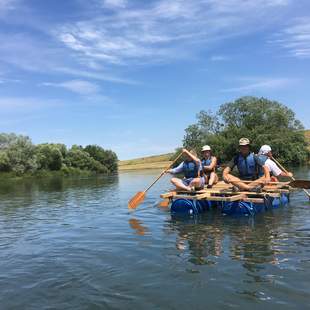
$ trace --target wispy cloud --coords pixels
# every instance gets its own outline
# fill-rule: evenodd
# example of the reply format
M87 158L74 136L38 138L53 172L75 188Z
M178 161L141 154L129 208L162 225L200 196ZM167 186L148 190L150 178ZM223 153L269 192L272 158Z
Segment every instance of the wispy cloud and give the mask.
M297 81L296 79L286 78L258 78L252 77L254 78L248 78L236 79L243 84L240 85L240 86L229 88L224 89L220 92L239 92L241 93L253 91L264 91L284 88L289 86L293 84Z
M0 0L0 14L3 13L4 13L10 10L14 9L17 2L16 0Z
M62 103L59 100L43 99L32 97L0 97L0 108L2 113L6 112L15 113L20 112L24 112L31 113L32 110L37 109L45 108L53 106L58 106Z
M85 95L95 94L99 92L99 87L97 84L89 82L90 81L80 80L69 80L71 81L67 81L59 83L54 83L48 82L42 83L42 85L62 88L78 94Z
M127 0L101 0L101 1L105 7L112 8L122 8L126 7L127 3Z
M136 64L172 61L179 58L188 57L197 49L205 48L214 42L221 39L251 32L268 24L268 14L272 15L274 11L289 4L290 0L258 0L254 1L232 0L219 1L215 0L178 0L172 1L163 0L154 2L149 2L141 8L122 5L123 10L116 10L108 14L103 14L94 18L64 25L54 31L55 37L67 47L75 52L76 56L91 59L96 62L112 65ZM124 1L111 0L107 2L121 5ZM262 18L265 22L261 23Z
M280 46L288 51L289 55L300 58L310 58L310 17L304 18L296 19L293 24L287 27L281 32L275 35L273 40L270 42Z
M225 55L214 55L210 57L210 60L214 62L226 61L230 60L230 57Z

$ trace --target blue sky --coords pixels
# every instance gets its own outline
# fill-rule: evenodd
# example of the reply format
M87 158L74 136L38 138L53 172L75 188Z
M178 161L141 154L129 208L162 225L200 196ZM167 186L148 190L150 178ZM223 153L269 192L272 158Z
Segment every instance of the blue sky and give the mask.
M125 159L168 152L181 144L185 127L195 122L195 114L201 110L216 110L221 104L245 95L263 96L284 103L294 110L306 128L310 128L309 112L310 94L310 2L305 0L163 0L153 1L131 0L0 0L0 131L30 135L34 143L51 142L60 142L70 146L74 144L97 144L116 151L120 159Z

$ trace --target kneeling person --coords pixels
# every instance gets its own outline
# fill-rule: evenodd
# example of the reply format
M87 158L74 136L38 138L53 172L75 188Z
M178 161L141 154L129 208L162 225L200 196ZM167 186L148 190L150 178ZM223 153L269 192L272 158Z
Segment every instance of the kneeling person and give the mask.
M237 187L239 189L245 191L252 191L257 192L261 191L262 186L270 182L270 176L269 169L262 162L258 160L257 156L250 151L250 141L246 138L241 138L239 141L239 152L231 161L228 166L224 169L223 174L223 178L225 182L230 183ZM239 174L239 178L229 173L235 168L233 167L237 167ZM258 178L258 170L260 169L263 171L262 176ZM246 183L242 181L252 181L254 182Z
M173 169L166 171L171 174L183 173L185 178L181 179L174 177L171 179L171 183L177 187L175 188L187 191L191 191L196 189L198 190L204 188L204 178L200 176L202 170L201 163L195 151L190 151L190 152L183 148L183 152L186 157L185 161L183 161L180 165Z

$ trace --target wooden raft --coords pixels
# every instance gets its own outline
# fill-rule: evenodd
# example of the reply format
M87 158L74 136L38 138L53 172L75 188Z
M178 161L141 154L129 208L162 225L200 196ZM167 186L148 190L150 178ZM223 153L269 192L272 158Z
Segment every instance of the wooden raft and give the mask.
M160 195L161 198L173 200L178 199L200 200L219 201L233 202L234 201L243 201L257 203L264 203L264 199L267 195L270 197L276 198L280 197L282 193L288 194L292 189L288 184L290 182L274 182L264 186L261 193L243 191L235 192L231 189L233 188L231 184L228 184L223 181L220 181L211 188L206 187L201 190L193 192L189 192L174 190L168 192Z

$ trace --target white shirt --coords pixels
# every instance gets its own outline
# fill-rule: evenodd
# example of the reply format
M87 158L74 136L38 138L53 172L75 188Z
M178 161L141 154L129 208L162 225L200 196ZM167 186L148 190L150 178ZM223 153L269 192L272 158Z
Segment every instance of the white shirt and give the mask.
M269 171L273 173L272 174L276 177L280 175L282 171L276 164L276 163L269 158L268 158L265 163L264 165L268 167Z

